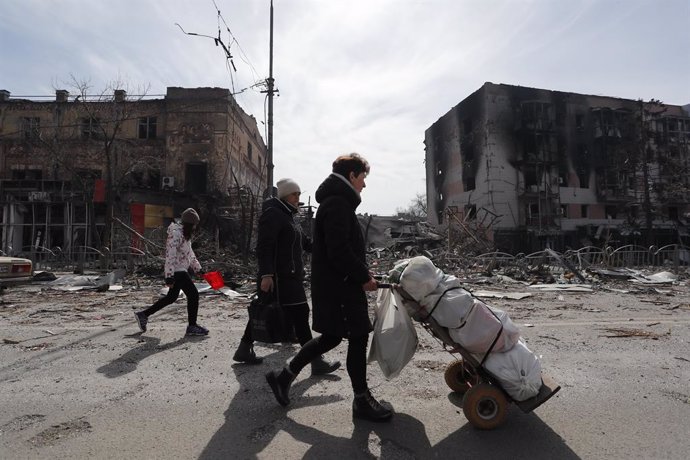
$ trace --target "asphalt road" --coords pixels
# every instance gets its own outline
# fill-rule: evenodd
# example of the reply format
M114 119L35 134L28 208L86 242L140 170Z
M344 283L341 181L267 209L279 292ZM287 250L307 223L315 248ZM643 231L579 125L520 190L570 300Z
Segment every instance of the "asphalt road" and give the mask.
M183 337L186 314L183 300L151 318L148 333L139 334L132 311L152 302L159 287L126 279L123 290L63 292L32 285L7 290L0 300L0 458L17 459L147 458L151 459L298 458L358 458L655 459L687 459L690 446L690 289L685 281L672 286L649 287L622 283L615 287L634 291L622 293L596 288L593 293L537 292L522 286L488 286L493 290L533 292L533 296L520 300L486 299L489 304L507 310L530 347L540 358L543 370L563 387L555 397L528 415L512 404L505 424L491 432L474 429L463 416L461 399L446 386L443 375L446 365L454 360L431 335L419 328L420 348L399 377L386 382L375 363L369 365L369 382L375 396L391 404L396 413L391 423L352 422L350 382L344 368L329 377L313 378L305 370L293 385L290 408L279 407L264 380L265 371L282 366L297 348L257 345L256 351L267 358L262 366L237 365L230 361L246 323L246 302L217 295L201 296L200 322L211 330L209 338L191 339ZM346 361L344 343L328 357Z

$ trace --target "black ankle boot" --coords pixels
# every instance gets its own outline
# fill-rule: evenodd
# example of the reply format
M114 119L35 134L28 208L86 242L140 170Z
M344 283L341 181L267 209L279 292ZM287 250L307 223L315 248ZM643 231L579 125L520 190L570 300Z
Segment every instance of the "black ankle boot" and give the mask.
M239 346L233 357L233 361L242 362L248 364L259 364L263 362L263 358L257 357L253 349L253 344L249 342L241 341Z
M368 389L365 394L359 396L355 396L353 403L353 418L367 420L377 422L384 422L390 420L393 414L392 410L384 408L371 394Z
M291 374L288 370L284 368L281 373L274 371L267 373L265 377L274 394L275 397L279 404L286 407L290 402L289 397L289 391L295 376Z
M336 361L330 362L324 359L323 354L314 359L311 363L312 375L316 376L319 375L323 375L331 373L338 369L341 365L340 361Z

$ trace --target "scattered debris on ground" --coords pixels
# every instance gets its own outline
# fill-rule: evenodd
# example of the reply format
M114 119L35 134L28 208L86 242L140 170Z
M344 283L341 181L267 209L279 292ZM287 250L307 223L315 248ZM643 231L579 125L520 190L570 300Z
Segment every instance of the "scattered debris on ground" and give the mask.
M602 335L601 337L619 338L632 337L636 337L647 338L657 340L662 337L671 335L671 331L662 334L649 331L645 331L640 329L630 328L604 328L604 330L610 334L608 335Z

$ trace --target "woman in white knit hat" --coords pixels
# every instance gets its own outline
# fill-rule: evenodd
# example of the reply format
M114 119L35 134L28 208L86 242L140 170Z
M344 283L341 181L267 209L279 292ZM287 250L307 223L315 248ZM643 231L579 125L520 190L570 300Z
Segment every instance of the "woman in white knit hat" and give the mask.
M301 189L293 179L285 178L277 181L277 197L264 201L258 226L257 253L259 270L258 277L258 289L264 293L277 292L279 303L294 326L296 338L302 346L312 339L309 317L310 311L303 284L305 275L302 256L304 250L311 251L311 241L303 234L299 225L294 221L293 216L298 212ZM254 351L250 325L248 324L237 351L232 360L249 364L260 364L264 358L257 357ZM320 355L311 361L312 375L323 375L334 371L340 367L340 361L328 362Z

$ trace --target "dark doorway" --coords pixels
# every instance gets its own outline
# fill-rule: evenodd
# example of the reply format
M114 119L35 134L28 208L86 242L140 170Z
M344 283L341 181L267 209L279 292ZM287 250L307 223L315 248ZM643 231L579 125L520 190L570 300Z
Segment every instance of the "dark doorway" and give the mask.
M204 163L189 163L186 165L185 180L185 191L192 193L205 193L207 190L207 165Z

